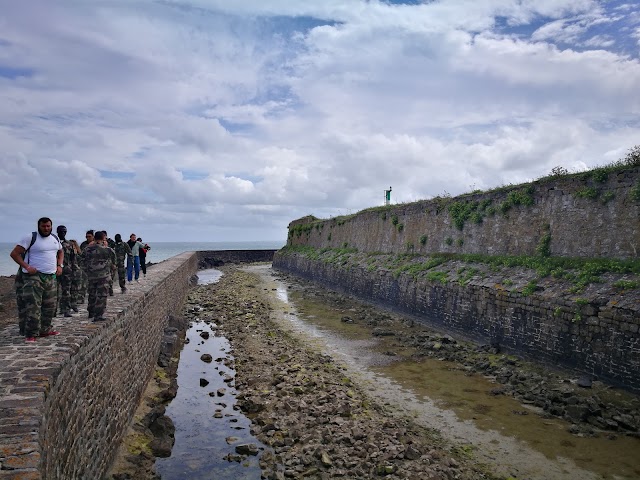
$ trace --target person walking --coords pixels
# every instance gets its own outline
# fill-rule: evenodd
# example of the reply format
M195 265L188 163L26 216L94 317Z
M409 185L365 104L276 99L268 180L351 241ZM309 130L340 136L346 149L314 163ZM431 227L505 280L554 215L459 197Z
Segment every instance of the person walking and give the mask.
M143 274L143 277L146 277L146 255L148 251L150 249L149 245L142 242L142 238L138 237L137 242L141 244L139 248L140 268Z
M124 263L125 258L128 258L132 253L128 243L123 242L120 234L115 234L115 248L117 271L119 283L123 295L126 291L126 276L125 278L126 271Z
M57 276L62 274L64 254L62 245L57 236L52 234L52 220L47 217L41 217L37 223L37 231L27 236L23 237L10 253L10 257L20 266L19 273L22 278L22 286L20 294L20 301L24 310L24 333L27 343L36 342L36 336L44 337L56 335L60 333L52 329L52 321L55 314L57 299Z
M77 304L84 304L87 294L88 283L88 279L86 273L84 251L86 247L94 242L94 230L91 229L86 232L86 240L80 244L80 250L81 252L79 258L78 257L82 279L78 293L78 297Z
M107 302L107 298L109 295L109 280L112 278L113 272L116 268L116 263L115 252L107 244L104 232L100 231L96 231L94 235L95 242L87 246L85 250L85 269L87 273L88 281L88 317L93 319L94 322L105 321L104 314L106 310Z
M75 255L75 262L72 269L71 298L73 312L78 312L78 307L76 306L80 303L80 290L82 286L83 270L81 263L81 252L79 244L76 240L72 239L69 242Z
M58 313L67 317L72 317L71 310L78 311L78 307L75 304L75 300L71 296L71 287L73 279L73 272L77 265L77 261L75 253L69 241L66 240L67 228L63 225L59 225L56 230L60 241L62 245L64 254L62 273L58 278L58 286L57 291L58 307L57 309Z
M115 254L115 241L109 237L107 231L103 230L104 235L106 244L109 248L113 249ZM109 295L112 296L114 295L113 286L116 276L117 272L114 270L112 277L110 278L109 285Z
M139 255L140 243L136 241L136 237L135 233L130 235L130 240L127 242L131 249L132 253L127 259L127 274L128 282L131 283L134 276L134 269L135 271L135 281L138 282L140 271L140 259Z

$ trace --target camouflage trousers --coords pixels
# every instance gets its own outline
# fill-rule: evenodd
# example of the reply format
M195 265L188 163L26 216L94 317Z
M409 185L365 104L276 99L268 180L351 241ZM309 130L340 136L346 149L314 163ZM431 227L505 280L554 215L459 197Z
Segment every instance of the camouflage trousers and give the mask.
M117 269L117 273L118 277L119 285L121 289L125 289L126 287L126 269L123 264L123 266L118 266Z
M84 302L84 296L80 299L80 294L82 286L82 278L83 274L81 270L73 271L70 291L71 295L71 303L72 307Z
M111 274L109 278L109 295L113 296L114 295L113 288L113 284L114 284L117 277L117 272L115 269Z
M22 299L22 289L24 285L23 273L21 267L17 273L15 277L15 284L16 302L18 311L19 327L19 331L20 335L24 335L25 331L25 327L27 315L26 310L26 305Z
M63 273L58 279L58 289L57 293L58 303L58 312L63 314L69 312L72 307L75 307L75 299L71 298L72 275L71 273Z
M41 274L30 275L26 274L22 274L22 286L18 302L19 313L21 306L24 310L24 334L28 337L33 337L48 332L51 328L52 320L55 314L57 299L57 279L55 275Z
M107 304L107 299L109 295L110 281L112 277L110 275L107 277L103 277L95 279L89 279L88 284L88 303L87 308L90 318L94 317L98 318L103 316L105 312Z
M80 269L80 276L78 285L78 289L76 297L76 304L84 304L87 293L88 283L88 277L84 269Z

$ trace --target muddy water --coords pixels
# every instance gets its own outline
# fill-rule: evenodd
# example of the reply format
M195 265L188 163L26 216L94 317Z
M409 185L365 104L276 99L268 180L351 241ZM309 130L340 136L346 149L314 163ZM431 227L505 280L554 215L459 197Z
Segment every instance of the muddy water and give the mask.
M253 443L264 451L266 447L250 434L250 420L234 409L236 392L231 381L225 382L225 377L235 377L235 371L227 365L232 365L231 346L225 337L217 335L215 325L202 322L193 322L187 332L188 341L181 352L177 378L179 388L177 395L166 408L166 413L173 421L176 428L174 446L170 457L156 459L156 470L164 480L210 480L214 471L216 480L257 480L261 478L258 456L240 459L235 456L235 445ZM214 283L220 278L221 272L214 270L205 270L198 273L199 284ZM214 360L210 363L204 363L200 357L204 354L210 354ZM200 378L209 382L205 387L201 386ZM206 331L210 337L205 340L200 336Z
M455 364L431 359L416 361L409 359L412 351L396 344L393 337L372 337L370 330L359 325L342 322L342 317L351 314L349 310L330 309L324 302L302 295L285 283L275 278L268 267L251 267L252 271L259 273L270 289L275 292L275 306L282 323L322 349L342 360L350 372L391 410L410 415L422 425L438 429L463 451L475 456L497 473L519 479L561 480L570 479L640 479L640 440L620 436L613 440L603 436L596 438L583 438L568 433L569 424L561 420L544 418L538 411L507 396L494 396L489 393L497 385L481 375L470 374Z

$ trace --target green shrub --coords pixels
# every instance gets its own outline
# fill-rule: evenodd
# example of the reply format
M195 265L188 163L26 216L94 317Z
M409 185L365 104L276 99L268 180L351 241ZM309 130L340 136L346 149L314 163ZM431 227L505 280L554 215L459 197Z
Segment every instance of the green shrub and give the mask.
M426 276L427 280L434 282L439 282L443 284L447 284L447 274L446 272L438 271L431 271Z
M483 218L482 214L478 212L473 212L470 217L470 221L476 224L478 224L482 223L483 219Z
M537 284L536 280L532 280L523 288L522 293L522 295L526 297L527 296L531 295L533 293L537 290Z
M400 223L398 225L397 223L397 228L398 232L402 232L404 228L404 224Z
M616 288L628 290L631 289L635 289L640 287L640 282L636 281L624 280L619 280L615 282L614 281L613 286Z
M575 195L580 198L584 198L593 200L597 198L599 194L599 192L596 188L592 187L585 187L575 192Z
M603 204L607 204L607 203L615 198L615 196L614 192L610 191L606 191L608 192L603 193L601 197L601 200Z
M422 235L419 240L419 243L423 246L427 243L428 237L426 235Z
M593 170L592 174L593 180L599 183L605 183L608 178L608 171L605 169L601 168L599 169Z
M546 234L542 236L536 248L536 252L538 256L543 257L550 257L551 255L550 245L551 241L551 237L550 233L546 233Z
M392 218L392 223L395 227L397 225L399 221L398 216L394 214L391 218Z
M458 247L462 247L464 243L464 239L463 238L459 238L456 242L458 246Z
M451 237L447 237L445 240L446 245L450 245L449 246L453 244L453 239Z

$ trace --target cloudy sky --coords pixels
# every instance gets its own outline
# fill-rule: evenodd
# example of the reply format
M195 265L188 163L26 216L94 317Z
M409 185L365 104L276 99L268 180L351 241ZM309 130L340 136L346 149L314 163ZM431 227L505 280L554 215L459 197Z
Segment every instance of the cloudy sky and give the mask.
M4 228L0 230L0 241L14 242L32 230L38 217L49 216L70 228L69 238L81 237L89 227L127 234L134 231L149 241L283 240L289 221L310 214L323 218L351 213L383 203L384 190L392 185L393 204L531 180L547 174L555 165L576 171L617 160L640 141L640 7L636 0L456 0L395 2L351 0L74 0L0 0L0 206Z

